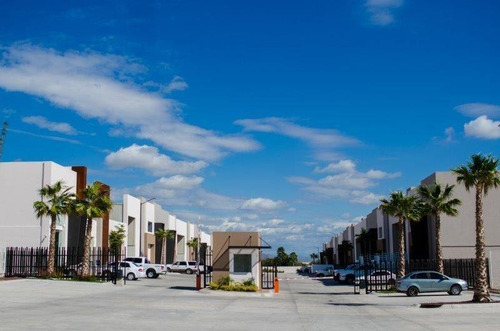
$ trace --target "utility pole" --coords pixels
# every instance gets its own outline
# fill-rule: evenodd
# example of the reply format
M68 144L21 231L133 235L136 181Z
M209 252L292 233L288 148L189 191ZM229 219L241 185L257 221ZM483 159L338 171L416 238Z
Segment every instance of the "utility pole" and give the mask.
M5 138L7 131L8 123L6 120L3 124L3 126L0 137L0 161L1 159L1 158L3 150L3 146L5 139Z

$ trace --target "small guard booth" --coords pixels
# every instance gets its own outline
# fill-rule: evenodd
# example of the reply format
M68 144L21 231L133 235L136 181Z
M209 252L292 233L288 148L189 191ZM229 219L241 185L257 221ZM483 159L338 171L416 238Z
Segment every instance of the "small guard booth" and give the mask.
M241 282L253 278L255 283L259 288L263 288L262 283L262 265L261 263L262 249L272 248L266 242L264 246L259 232L213 232L212 236L213 240L212 244L213 250L212 264L213 266L213 280L217 281L222 278L228 276L236 282Z

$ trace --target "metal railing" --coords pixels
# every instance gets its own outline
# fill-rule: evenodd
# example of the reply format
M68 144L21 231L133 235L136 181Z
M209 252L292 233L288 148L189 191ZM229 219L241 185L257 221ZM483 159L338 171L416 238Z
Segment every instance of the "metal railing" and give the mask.
M43 277L47 275L48 259L48 248L44 247L8 247L6 250L5 263L5 277ZM115 263L121 260L125 255L123 251L116 251L109 249L97 248L95 247L90 249L89 267L90 275L98 277L104 281L116 281L116 277L119 269L114 267ZM54 272L55 277L63 278L71 278L81 274L83 269L82 261L83 259L83 249L79 247L71 248L60 247L56 249Z

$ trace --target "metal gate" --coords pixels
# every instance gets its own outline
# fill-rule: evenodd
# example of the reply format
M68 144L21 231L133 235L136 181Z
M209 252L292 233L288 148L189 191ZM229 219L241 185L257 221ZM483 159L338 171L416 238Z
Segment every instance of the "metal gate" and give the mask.
M275 266L263 266L262 268L261 281L261 288L264 289L274 289L274 281L277 276L278 272L277 271L277 265L273 265Z
M207 247L204 251L201 257L204 265L204 270L203 277L204 281L203 286L205 288L209 286L210 282L214 281L213 280L213 274L212 255L212 251L210 247Z

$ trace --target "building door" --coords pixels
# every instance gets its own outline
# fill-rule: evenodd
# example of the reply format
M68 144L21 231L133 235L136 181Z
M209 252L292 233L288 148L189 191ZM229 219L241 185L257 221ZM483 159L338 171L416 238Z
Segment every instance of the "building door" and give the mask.
M147 253L147 259L150 260L151 260L152 253L153 247L155 245L148 244Z

